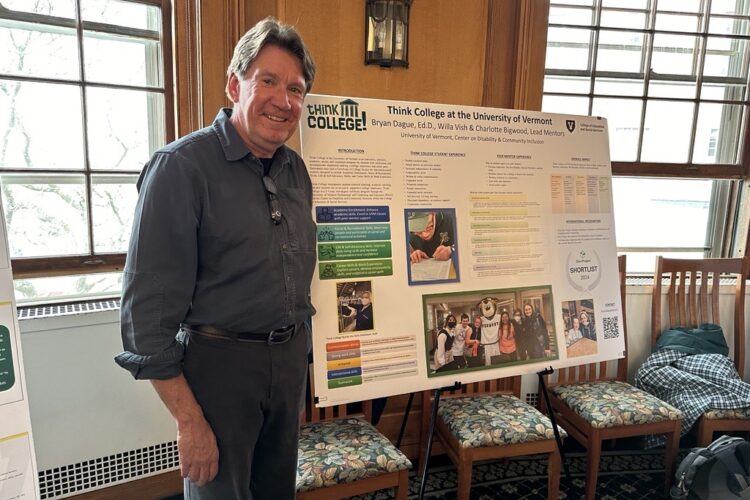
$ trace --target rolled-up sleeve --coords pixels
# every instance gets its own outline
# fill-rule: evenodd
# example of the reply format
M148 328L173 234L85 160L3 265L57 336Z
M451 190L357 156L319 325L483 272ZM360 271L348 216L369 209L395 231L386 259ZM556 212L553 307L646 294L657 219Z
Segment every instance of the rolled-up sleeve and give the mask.
M200 217L200 179L190 162L175 151L156 153L146 166L139 180L139 195L123 278L123 289L121 305L121 332L124 351L115 357L116 363L129 371L137 379L167 379L181 374L184 346L177 338L181 323L189 310L195 285L198 254L197 239Z

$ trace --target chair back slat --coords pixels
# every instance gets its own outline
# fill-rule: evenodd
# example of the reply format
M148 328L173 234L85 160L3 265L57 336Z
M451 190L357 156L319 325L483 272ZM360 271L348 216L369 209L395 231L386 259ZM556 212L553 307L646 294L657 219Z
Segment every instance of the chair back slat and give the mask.
M696 327L703 323L714 323L722 326L725 337L734 339L734 361L738 371L742 375L744 371L745 347L744 319L745 281L748 271L747 259L739 258L694 259L672 259L659 256L656 260L656 267L652 300L652 346L665 329L677 327ZM722 275L735 278L734 322L733 329L721 324L720 310L721 280ZM665 323L662 317L662 290L666 285L667 314ZM665 279L669 281L668 285L663 284Z

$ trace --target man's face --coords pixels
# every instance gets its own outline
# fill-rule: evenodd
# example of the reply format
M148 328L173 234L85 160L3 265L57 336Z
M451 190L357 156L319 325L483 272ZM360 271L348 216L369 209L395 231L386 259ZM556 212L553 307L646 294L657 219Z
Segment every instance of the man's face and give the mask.
M475 317L474 320L474 326L478 328L481 327L482 322L480 317Z
M424 230L420 232L416 232L415 234L425 241L429 240L433 237L435 230L435 213L433 212L428 215L428 221L427 225Z
M467 318L462 318L461 321L462 325L464 328L468 327L469 323L469 319Z
M234 103L234 107L231 121L252 153L258 158L270 158L277 149L286 142L296 129L301 113L305 92L305 83L301 62L288 51L275 45L266 45L242 78L234 74L229 76L227 84L227 94Z

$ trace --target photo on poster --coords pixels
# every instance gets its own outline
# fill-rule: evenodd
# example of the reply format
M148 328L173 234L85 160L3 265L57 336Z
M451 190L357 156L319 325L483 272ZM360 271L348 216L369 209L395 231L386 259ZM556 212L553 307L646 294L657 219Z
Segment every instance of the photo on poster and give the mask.
M543 359L560 359L555 339L554 313L551 286L485 290L423 295L423 303L426 362L429 377L436 377L467 370L492 369L533 363Z
M594 307L594 303L593 299L583 299L579 300L564 301L561 306L565 332L564 336L567 356L568 358L594 355L598 353L597 338L595 326Z
M371 281L356 281L352 282L341 282L336 284L338 312L339 333L372 330L374 327L373 302L372 285Z
M406 230L408 279L409 285L432 283L447 283L460 281L459 276L456 216L455 209L405 209L404 213Z

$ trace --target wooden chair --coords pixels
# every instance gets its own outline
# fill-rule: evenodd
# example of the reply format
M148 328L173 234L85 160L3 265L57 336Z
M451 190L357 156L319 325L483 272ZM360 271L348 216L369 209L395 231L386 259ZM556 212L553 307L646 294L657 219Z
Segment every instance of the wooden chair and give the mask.
M656 344L664 329L680 326L695 328L704 323L711 323L723 326L724 337L733 339L733 362L741 378L744 374L745 358L745 281L748 271L747 260L740 258L695 259L676 259L657 257L653 291L651 324L652 328L652 345ZM714 431L750 431L750 407L736 410L710 409L699 418L697 428L697 446L707 446L713 439ZM727 328L727 324L722 325L719 314L720 277L723 273L735 278L734 292L733 321L732 328ZM662 322L662 292L666 282L667 314L666 322Z
M458 484L457 493L458 500L468 500L470 496L472 467L474 461L540 454L548 454L548 499L559 498L559 488L561 461L551 424L548 418L537 410L519 399L521 378L517 376L465 385L459 390L440 397L435 433L457 469ZM421 443L423 458L431 413L429 409L432 391L423 391Z
M615 377L609 377L607 373L607 362L586 364L557 370L557 380L546 379L551 405L561 426L587 449L587 461L585 499L591 500L595 498L598 471L603 441L612 439L653 434L664 434L668 437L665 453L665 486L669 488L673 475L673 465L678 450L681 425L681 414L677 409L627 383L627 330L625 322L625 287L626 259L624 255L618 258L625 349L624 357L618 360Z
M314 385L313 368L310 364L310 403L306 409L305 422L301 425L298 451L297 492L296 498L300 500L329 500L349 497L388 488L394 488L394 499L406 500L408 493L408 474L412 462L370 423L371 401L363 402L363 413L358 416L348 415L346 405L323 408L314 408Z

